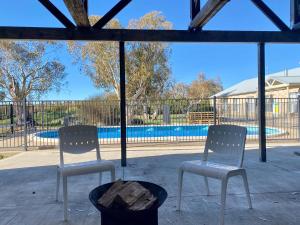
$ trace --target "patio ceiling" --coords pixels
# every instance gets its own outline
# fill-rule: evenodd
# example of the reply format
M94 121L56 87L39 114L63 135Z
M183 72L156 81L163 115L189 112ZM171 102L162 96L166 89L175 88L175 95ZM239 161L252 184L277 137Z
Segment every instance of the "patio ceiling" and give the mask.
M188 30L128 30L124 29L116 30L102 29L106 24L132 1L130 0L121 0L110 10L92 27L88 19L88 0L64 0L65 4L74 20L76 25L71 21L49 0L37 0L54 16L67 28L47 28L25 27L0 27L0 39L24 39L47 40L88 40L93 41L97 40L108 41L120 41L120 93L121 101L120 105L121 109L121 136L122 166L126 166L126 115L125 80L125 41L149 41L182 42L202 42L241 43L258 43L258 61L259 113L259 126L260 160L266 162L266 145L265 122L265 43L300 43L300 33L296 30L300 25L300 0L291 0L291 13L292 29L288 27L274 11L262 0L249 0L264 14L272 21L280 31L204 31L203 28L230 0L207 0L202 8L200 0L190 0L191 10L191 22Z
M294 29L290 29L272 9L262 0L249 0L268 18L269 18L280 31L222 31L218 30L208 31L202 29L230 0L209 0L201 7L201 0L190 0L191 10L191 21L189 26L189 30L133 30L123 29L113 30L104 28L106 24L125 8L132 0L121 0L114 6L91 27L88 17L88 0L64 0L65 6L74 20L75 24L57 7L49 0L35 0L42 4L53 16L65 26L65 28L35 27L14 27L0 26L0 39L24 39L47 40L60 40L121 41L136 41L191 42L207 42L230 43L278 43L291 44L300 43L300 34ZM300 18L297 8L300 0L291 0L293 8L291 14L291 19L295 28Z

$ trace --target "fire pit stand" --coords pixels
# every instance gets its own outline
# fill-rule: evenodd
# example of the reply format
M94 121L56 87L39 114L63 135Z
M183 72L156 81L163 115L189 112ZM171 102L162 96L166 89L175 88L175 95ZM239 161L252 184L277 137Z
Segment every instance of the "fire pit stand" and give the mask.
M98 187L91 191L89 196L90 200L95 207L101 212L101 225L158 225L158 209L163 203L167 199L167 194L166 190L159 186L155 184L141 181L136 181L151 192L157 198L157 202L150 208L145 210L135 211L126 210L122 209L113 209L104 207L98 203L98 199L114 184L112 183L105 184Z

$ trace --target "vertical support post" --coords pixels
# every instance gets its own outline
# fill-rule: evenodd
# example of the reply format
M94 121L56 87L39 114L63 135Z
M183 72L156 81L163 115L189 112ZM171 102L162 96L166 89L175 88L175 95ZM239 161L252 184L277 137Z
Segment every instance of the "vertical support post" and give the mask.
M23 120L24 126L24 151L27 151L27 114L26 109L27 111L26 106L26 98L24 98L23 103L23 115L24 119L23 117L24 122Z
M300 97L298 94L298 99L297 104L298 108L297 106L298 120L298 139L300 142Z
M126 167L127 163L126 148L127 143L126 142L126 89L125 62L125 44L123 41L119 42L119 57L120 63L119 61L120 69L120 104L121 124L121 165L122 167Z
M258 108L259 128L259 140L260 160L262 162L266 162L266 126L265 105L265 43L258 43Z
M214 96L213 101L213 115L214 125L218 124L217 123L217 116L216 101L216 96Z
M10 104L10 123L11 131L12 135L14 132L14 115L13 108L13 104Z

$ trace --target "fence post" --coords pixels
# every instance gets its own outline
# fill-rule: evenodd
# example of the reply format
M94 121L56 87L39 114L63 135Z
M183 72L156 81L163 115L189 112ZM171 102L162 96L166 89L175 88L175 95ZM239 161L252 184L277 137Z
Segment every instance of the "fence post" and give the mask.
M35 125L35 114L34 116L35 112L34 102L32 102L32 114L31 118L32 116L31 126L34 127Z
M170 106L166 104L164 104L163 107L163 120L164 124L170 124L171 122L170 110Z
M24 151L27 151L27 119L26 104L26 98L24 98L23 103L23 114L24 120L23 118L24 122Z
M217 116L216 101L216 96L214 96L213 101L213 115L214 125L218 124L217 123Z
M246 120L248 123L249 117L249 110L248 99L246 99L245 106L245 112Z
M297 108L298 114L298 139L300 142L300 96L298 96L298 110Z
M42 110L41 108L42 112L42 119L41 117L42 121L42 129L44 132L44 103L42 100L41 105Z
M10 122L11 132L13 135L14 131L14 120L13 116L14 116L13 108L13 104L10 104Z
M274 104L273 99L271 105L272 103L271 107L272 106L271 110L272 112L272 127L274 127L276 123L275 122L274 109L273 110Z

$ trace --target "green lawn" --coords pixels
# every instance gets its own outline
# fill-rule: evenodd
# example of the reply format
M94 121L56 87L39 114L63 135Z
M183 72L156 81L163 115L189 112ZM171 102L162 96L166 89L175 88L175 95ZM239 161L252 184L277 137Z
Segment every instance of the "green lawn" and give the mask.
M10 119L4 119L0 120L0 125L3 125L10 124Z
M42 124L46 127L58 127L62 125L63 125L64 118L67 116L73 116L77 114L74 112L64 112L50 111L46 111L43 116L41 112L39 112L34 115L34 119L36 127L37 126L42 126ZM160 125L164 124L163 119L163 115L159 114L154 120L150 115L150 118L145 120L143 115L137 115L133 117L134 119L138 119L142 120L144 125ZM171 119L171 123L169 124L177 124L186 123L186 114L172 114L170 115ZM10 127L8 126L9 127L5 128L4 127L0 129L0 134L4 135L8 132L10 132ZM10 123L10 119L2 119L4 120L0 120L0 125L9 125ZM14 117L15 121L17 120Z

